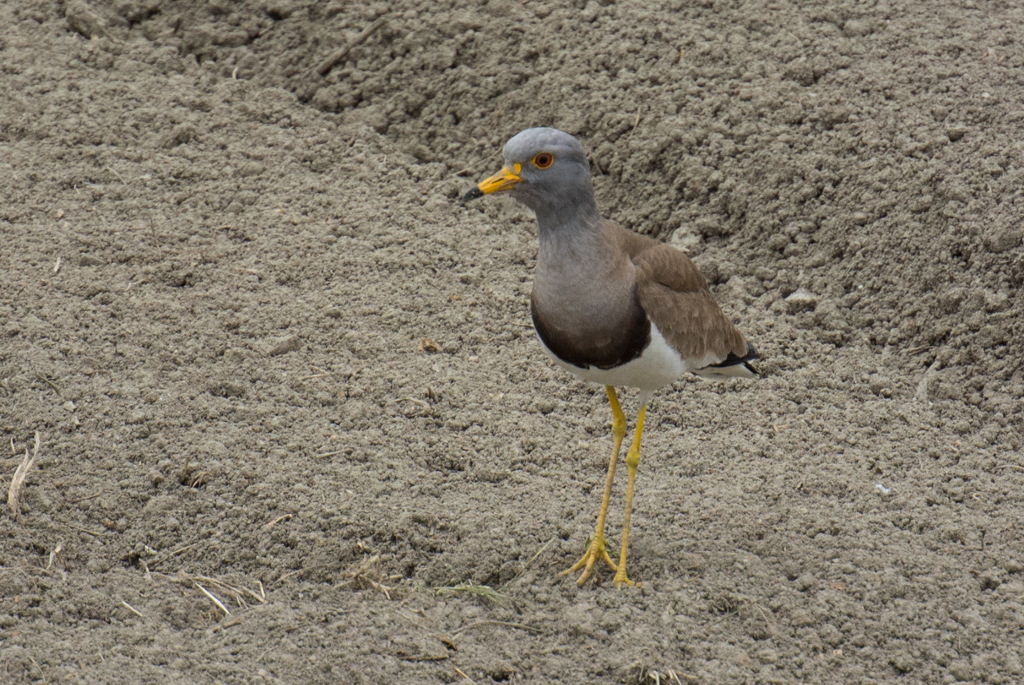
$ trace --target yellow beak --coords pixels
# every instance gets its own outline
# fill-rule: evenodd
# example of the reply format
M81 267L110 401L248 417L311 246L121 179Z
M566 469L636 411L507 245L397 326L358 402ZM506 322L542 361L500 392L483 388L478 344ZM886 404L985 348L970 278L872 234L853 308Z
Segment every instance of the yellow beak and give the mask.
M521 164L514 164L512 169L506 167L494 175L481 182L475 187L466 193L462 200L465 202L497 192L508 191L524 180L519 175L521 168Z

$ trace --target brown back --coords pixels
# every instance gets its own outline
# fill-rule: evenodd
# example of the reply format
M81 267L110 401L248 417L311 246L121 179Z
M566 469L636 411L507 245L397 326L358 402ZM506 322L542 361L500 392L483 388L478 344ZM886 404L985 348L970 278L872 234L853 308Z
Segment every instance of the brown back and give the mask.
M650 319L673 348L685 359L703 359L710 353L715 359L709 361L716 363L725 360L730 353L742 358L747 354L747 344L742 334L728 318L714 299L702 274L689 257L672 247L618 226L623 248L630 256L635 266L638 299Z

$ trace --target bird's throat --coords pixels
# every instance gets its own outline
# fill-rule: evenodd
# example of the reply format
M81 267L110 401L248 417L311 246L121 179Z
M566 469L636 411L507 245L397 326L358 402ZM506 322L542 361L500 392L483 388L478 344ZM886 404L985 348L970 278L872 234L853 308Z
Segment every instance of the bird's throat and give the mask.
M588 202L576 202L553 204L545 204L533 208L538 222L538 230L543 250L543 244L547 238L557 238L559 243L565 240L579 240L588 235L594 237L600 232L601 218L593 201Z

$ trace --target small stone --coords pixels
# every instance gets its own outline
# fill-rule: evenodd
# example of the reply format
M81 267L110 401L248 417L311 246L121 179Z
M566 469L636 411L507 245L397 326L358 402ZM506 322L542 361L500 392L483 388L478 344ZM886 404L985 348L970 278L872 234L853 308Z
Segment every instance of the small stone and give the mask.
M816 590L818 586L818 581L812 574L804 574L799 576L795 582L796 589L802 592L810 592Z
M205 442L200 448L199 451L213 456L227 456L228 452L228 448L220 441L213 440Z
M998 254L1008 251L1018 246L1021 242L1022 235L1020 230L1015 228L1004 228L995 230L987 234L984 239L985 246L990 252Z
M991 313L1003 311L1010 306L1010 298L1006 292L993 292L985 291L984 298L983 308L986 313Z
M859 19L852 19L845 22L842 29L845 36L850 37L863 37L869 35L874 32L874 27L870 21Z
M470 30L478 30L484 27L484 23L483 18L479 14L469 11L461 11L453 14L451 21L452 24L458 31L463 33Z
M240 383L223 380L221 381L211 381L207 386L207 391L212 395L225 398L238 397L244 397L247 392L247 387Z
M536 6L533 10L536 17L540 19L544 19L551 14L553 10L553 6L550 4L541 4Z
M76 406L74 402L69 400L62 404L62 408L69 412L75 412Z
M974 674L970 664L963 660L955 660L949 664L948 669L949 671L957 680L971 682L974 678Z
M700 235L693 233L689 227L685 226L681 226L672 233L668 241L670 245L684 252L689 252L700 244L701 240Z
M922 213L931 208L934 203L934 198L930 195L925 195L915 199L911 204L910 208L913 213Z
M177 288L194 285L195 279L193 272L186 270L175 271L166 275L165 280L168 286Z
M950 141L957 141L961 139L965 136L968 131L967 127L958 126L954 127L950 127L947 131L947 135Z
M537 410L542 414L549 414L554 411L555 407L555 403L553 401L546 399L537 399L534 404Z
M883 376L873 376L869 382L869 386L874 395L889 397L891 394L891 381L887 378Z
M952 288L938 295L938 305L940 313L949 314L956 312L967 297L967 293L965 289L961 288Z
M158 145L163 148L168 149L186 144L192 140L196 135L196 131L194 127L188 124L181 124L161 135L158 141Z
M249 43L249 37L247 31L241 29L222 30L213 35L213 44L228 47L240 47Z
M83 0L73 0L66 5L65 12L65 17L71 29L90 39L105 36L107 31L107 21Z
M86 569L93 574L105 573L110 570L110 565L106 560L99 557L93 556L86 563Z
M226 362L233 364L239 364L252 355L247 350L236 348L229 348L224 351L223 357Z
M790 244L791 240L786 234L779 233L772 236L768 241L767 247L774 251L782 251Z
M129 21L129 23L136 24L140 23L151 16L159 12L160 8L160 0L122 0L119 2L114 3L114 8L118 15Z
M797 627L801 627L815 625L817 622L810 612L808 612L802 609L795 609L790 614L790 623Z
M298 350L302 343L297 335L292 335L276 340L270 347L268 351L268 356L278 356L290 352Z
M290 0L271 0L265 4L265 11L272 19L280 21L289 17L296 11L298 5Z
M818 303L818 297L812 293L802 288L800 288L785 298L786 305L790 313L796 313L804 311L814 311Z
M1009 336L1008 332L1000 326L987 325L981 328L976 335L975 339L980 346L986 349L1007 343Z
M901 673L907 673L913 670L915 663L913 658L905 652L899 652L892 658L891 663L896 670Z
M722 277L721 270L717 262L705 260L699 260L697 265L702 274L709 283L714 284L719 284L723 281Z
M417 161L421 163L433 161L434 155L431 150L424 145L415 143L409 143L401 147L402 151L414 157Z

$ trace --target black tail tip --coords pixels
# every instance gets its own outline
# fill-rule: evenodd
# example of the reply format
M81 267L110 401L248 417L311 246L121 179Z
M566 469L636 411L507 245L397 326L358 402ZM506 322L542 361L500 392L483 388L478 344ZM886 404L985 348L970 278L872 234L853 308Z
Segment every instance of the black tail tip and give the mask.
M743 358L744 365L753 373L759 377L763 377L759 370L750 363L752 360L756 360L761 357L755 347L751 344L747 342L747 353Z
M709 368L727 369L741 367L745 369L756 377L763 377L757 368L752 365L751 362L760 358L759 354L754 346L747 342L747 353L742 357L730 352L726 359L719 363L711 365Z

